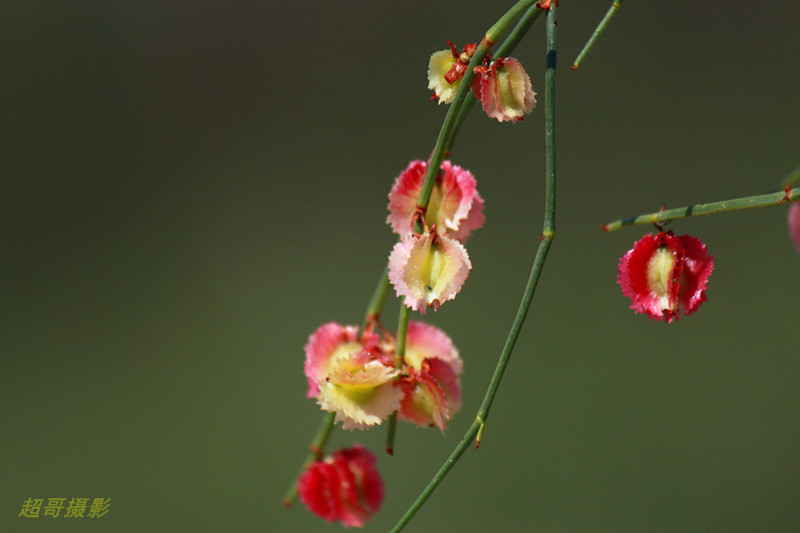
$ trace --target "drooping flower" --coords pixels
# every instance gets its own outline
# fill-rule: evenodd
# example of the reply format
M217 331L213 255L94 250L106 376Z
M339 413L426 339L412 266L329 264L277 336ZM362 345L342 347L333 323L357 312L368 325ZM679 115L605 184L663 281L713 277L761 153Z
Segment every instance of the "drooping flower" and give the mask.
M646 314L652 319L663 320L669 323L683 315L688 315L695 311L706 299L705 290L714 265L713 257L708 254L706 247L699 239L686 235L676 236L671 232L661 232L656 235L645 235L620 259L618 281L624 294L632 299L631 308L637 312Z
M787 218L789 233L792 240L799 253L800 251L800 201L795 201L790 207L788 211Z
M430 58L428 72L428 88L434 91L433 98L437 99L439 104L444 103L448 104L453 101L468 64L477 47L476 43L467 44L459 54L454 44L448 40L449 50L444 50L433 53Z
M427 307L432 307L437 311L441 304L454 298L463 285L471 268L471 263L463 245L454 239L436 233L436 229L433 225L429 230L421 234L410 233L395 245L389 257L389 280L393 285L398 296L405 296L405 305L424 314Z
M520 63L515 58L498 58L489 67L477 66L474 70L475 74L471 87L480 101L484 111L487 115L500 121L518 121L534 109L536 101L530 78Z
M483 211L484 203L476 188L476 181L472 173L448 161L444 161L441 166L442 172L437 176L425 216L427 224L436 226L437 230L461 242L465 242L473 230L480 228L486 220ZM428 162L417 160L411 162L407 168L397 177L389 194L389 215L386 221L399 236L405 237L411 233L414 225L417 202L428 168Z
M370 334L357 338L358 327L327 323L312 334L306 347L305 373L309 384L308 397L315 397L322 409L336 413L336 422L342 421L344 429L362 429L380 423L399 407L402 394L392 383L400 372L394 367L390 356L382 352L378 345L378 335Z
M314 461L298 480L298 494L300 499L312 513L328 521L339 521L346 527L363 527L369 518L380 509L384 495L383 483L376 466L376 457L358 443L352 447L340 450L322 461Z
M416 321L409 321L404 362L408 371L399 381L404 394L399 413L401 419L415 423L420 426L435 426L444 431L446 424L461 408L461 388L459 376L462 372L463 364L450 338L442 331L431 325Z

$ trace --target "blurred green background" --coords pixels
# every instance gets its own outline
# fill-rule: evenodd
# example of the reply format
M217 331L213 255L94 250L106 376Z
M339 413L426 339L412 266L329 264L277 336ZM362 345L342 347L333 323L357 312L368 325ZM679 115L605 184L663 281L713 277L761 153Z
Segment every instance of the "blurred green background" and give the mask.
M285 511L279 501L302 460L322 413L306 395L302 350L309 334L325 321L358 324L394 239L385 223L388 188L410 159L428 157L446 109L429 101L425 74L429 55L450 40L459 45L478 40L507 4L456 2L299 2L4 2L0 11L1 143L0 246L0 403L0 531L340 531L298 506ZM800 358L797 341L799 257L786 235L786 206L675 222L671 229L701 237L717 260L706 302L696 314L668 326L634 314L615 282L617 260L649 227L602 234L597 225L625 215L776 190L780 178L800 163L800 17L795 0L762 3L628 2L579 71L567 70L610 2L561 2L558 77L558 231L544 275L478 452L470 451L412 522L407 531L796 531L800 522ZM384 430L333 433L331 450L360 441L376 452L387 489L383 508L366 529L384 532L395 522L462 436L480 402L516 308L540 234L543 200L543 116L539 108L519 125L500 124L476 112L466 122L451 159L474 172L486 204L487 223L468 243L474 269L459 298L424 318L449 332L465 360L464 408L445 435L401 424L394 459L382 453ZM28 497L111 497L110 512L101 519L17 518ZM542 17L515 54L527 68L537 92L543 91L544 31ZM394 330L397 302L390 300L384 322Z

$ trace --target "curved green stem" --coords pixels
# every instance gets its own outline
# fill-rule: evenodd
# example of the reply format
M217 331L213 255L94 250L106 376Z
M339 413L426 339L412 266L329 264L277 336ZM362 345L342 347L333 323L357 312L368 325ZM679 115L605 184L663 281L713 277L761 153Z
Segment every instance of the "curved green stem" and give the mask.
M391 532L400 532L422 506L463 454L474 439L482 435L486 419L528 311L555 233L556 156L555 131L555 74L557 54L557 17L556 8L553 4L547 16L547 69L545 78L546 180L545 218L542 237L516 316L513 322L485 397L473 422L462 439L430 482L393 528Z
M324 449L333 427L336 413L332 412L325 412L318 430L310 446L311 451L292 484L287 491L281 503L286 507L292 506L297 496L297 482L299 478L313 462L321 459L324 454Z
M800 199L800 187L775 193L745 197L665 210L622 219L606 224L601 225L601 229L608 232L615 231L627 226L654 224L659 224L673 220L703 215L708 215L730 211L760 207L766 207L778 205L784 202L792 202Z
M594 45L602 33L603 33L613 17L615 16L621 5L623 0L615 0L581 51L575 60L570 70L576 70L585 57Z

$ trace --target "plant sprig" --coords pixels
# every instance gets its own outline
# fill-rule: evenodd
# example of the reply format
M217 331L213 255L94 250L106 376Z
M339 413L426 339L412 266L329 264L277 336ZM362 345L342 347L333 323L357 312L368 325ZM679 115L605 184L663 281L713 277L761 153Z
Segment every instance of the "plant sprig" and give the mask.
M478 443L486 423L486 419L528 311L555 233L556 164L555 123L555 74L557 54L557 14L555 4L552 4L547 17L547 47L545 85L545 133L546 155L545 217L542 236L518 310L508 335L486 394L474 421L468 429L465 435L426 487L393 528L392 533L400 532L408 523L436 489L474 440Z
M664 209L654 212L621 219L600 226L602 230L608 232L615 231L628 226L655 224L660 224L674 220L703 215L709 215L737 210L761 207L768 207L798 200L800 196L800 188L789 189L788 185L786 190L779 192L761 195L743 197L670 209Z

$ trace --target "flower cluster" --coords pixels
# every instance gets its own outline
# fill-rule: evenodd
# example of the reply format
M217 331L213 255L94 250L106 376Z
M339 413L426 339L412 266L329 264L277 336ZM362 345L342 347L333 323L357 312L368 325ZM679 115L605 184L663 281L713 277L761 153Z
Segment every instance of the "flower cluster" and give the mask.
M471 269L471 263L463 244L474 230L482 226L485 220L483 213L484 203L476 188L476 180L470 172L447 161L442 162L441 171L436 178L429 203L424 213L416 204L428 169L428 163L423 161L412 161L396 180L389 195L389 215L386 221L401 238L392 251L389 258L389 278L399 296L404 298L407 306L424 314L428 306L437 310L441 304L453 298L459 292ZM414 233L413 228L418 216L426 223L423 233Z
M641 239L620 259L618 281L624 295L630 297L632 301L631 308L637 312L646 314L652 319L663 320L669 323L683 315L688 315L695 311L706 299L705 290L714 265L713 257L708 254L706 247L699 239L686 235L676 236L671 232L662 231L655 235L649 234Z
M308 384L307 397L314 398L322 410L332 413L312 448L315 458L322 457L325 438L333 423L341 423L344 429L367 429L395 417L421 427L437 427L442 433L462 405L462 361L449 336L434 326L414 320L403 324L405 340L392 335L381 326L371 304L365 329L328 322L311 334L305 347L304 373ZM422 314L454 298L464 285L472 266L464 244L485 223L484 203L471 172L444 160L437 170L426 161L414 160L397 177L389 194L387 222L399 239L388 257L388 279L405 306ZM706 287L715 263L700 240L686 235L678 236L660 229L657 234L644 236L620 259L617 279L624 295L632 299L631 309L668 323L694 312L706 299ZM374 456L358 443L319 460L310 461L297 483L297 495L312 512L325 520L341 522L345 527L361 527L381 507L384 491ZM470 87L488 116L502 122L518 122L535 108L536 101L530 78L518 60L509 57L487 58L473 68ZM460 51L448 40L449 49L433 53L429 62L428 85L439 103L452 103L479 46L472 42ZM790 233L800 252L800 202L791 207L788 217ZM379 294L382 298L388 288L383 279ZM550 0L539 2L540 9L549 9ZM430 173L432 181L425 186L425 177Z
M448 336L436 327L411 320L408 325L405 354L399 365L395 363L396 338L367 332L358 337L358 327L328 323L317 329L310 337L306 347L305 373L308 383L308 397L315 398L322 409L336 413L336 422L341 421L345 429L363 429L379 424L397 410L399 418L423 426L435 426L444 431L447 421L461 409L461 389L459 377L462 371L462 363L457 350Z
M462 361L450 338L436 327L417 321L408 321L402 358L397 349L398 340L371 321L361 334L357 326L346 326L331 322L323 325L311 334L306 345L304 371L308 385L307 396L315 399L323 410L335 413L334 422L341 422L344 429L365 429L380 424L394 413L402 420L424 427L436 426L443 433L448 422L461 408L461 385ZM436 309L459 292L471 269L471 264L463 242L484 223L483 200L477 191L475 177L468 171L444 160L435 179L427 209L422 209L417 204L429 166L425 161L414 161L397 177L390 194L388 223L400 238L389 257L389 279L406 305L423 313L430 307ZM304 472L298 484L299 496L311 511L326 520L340 521L346 526L361 526L379 508L382 498L382 483L374 466L375 458L361 446L337 453L323 461L316 461ZM425 230L420 234L413 231L418 220Z
M323 410L334 412L336 422L341 421L344 429L364 429L381 423L397 411L398 418L424 427L435 426L444 432L447 423L461 408L461 392L460 375L463 369L462 361L450 338L438 328L421 322L408 321L404 356L398 361L396 350L397 340L387 334L379 335L368 330L359 335L357 326L343 326L333 322L322 325L310 336L305 348L306 356L304 370L308 385L307 397L315 398ZM375 465L375 457L358 444L352 448L341 450L322 461L316 461L307 467L298 482L298 496L313 513L328 521L340 521L346 526L363 526L368 518L378 510L383 498L383 485Z
M517 122L534 109L536 101L530 78L517 59L500 57L494 61L484 60L484 64L475 67L471 89L482 105L484 112L490 117L502 121ZM440 103L450 103L454 100L456 92L467 69L467 65L477 49L477 44L473 43L466 45L460 54L452 42L447 41L450 49L433 53L429 61L428 78L428 88L434 91L434 98Z

